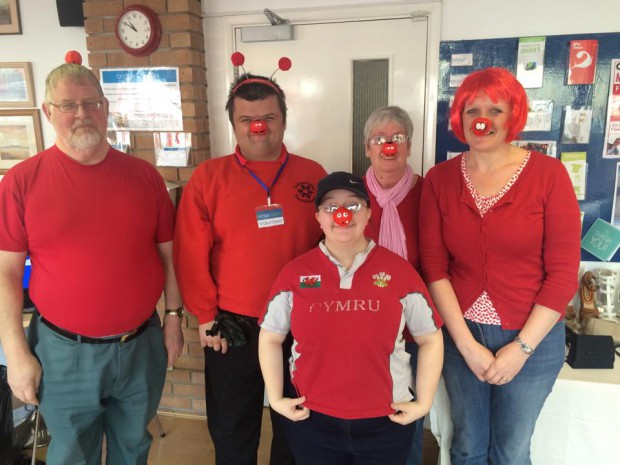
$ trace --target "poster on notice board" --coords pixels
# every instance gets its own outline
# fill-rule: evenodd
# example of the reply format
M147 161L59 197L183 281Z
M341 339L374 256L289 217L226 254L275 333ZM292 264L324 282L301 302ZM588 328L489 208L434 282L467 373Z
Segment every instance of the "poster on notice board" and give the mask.
M603 158L620 158L620 58L611 60L611 73L609 95L607 110L606 127L605 132Z
M519 39L517 63L517 71L516 76L518 80L524 88L541 88L543 84L544 58L546 37L526 37Z
M571 40L569 47L569 58L567 84L572 85L582 84L587 85L594 83L598 50L598 40Z

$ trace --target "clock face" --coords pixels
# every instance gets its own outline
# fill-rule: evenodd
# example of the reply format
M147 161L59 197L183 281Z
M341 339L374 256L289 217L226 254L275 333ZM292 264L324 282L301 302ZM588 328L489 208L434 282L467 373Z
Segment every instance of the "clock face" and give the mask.
M149 21L143 12L132 10L134 11L129 11L120 17L118 31L121 42L132 49L138 49L144 47L148 42L152 36L153 32Z
M141 56L147 55L155 50L159 44L161 36L161 30L159 22L154 12L143 5L133 5L135 6L125 8L118 16L116 22L116 35L122 48L130 54Z

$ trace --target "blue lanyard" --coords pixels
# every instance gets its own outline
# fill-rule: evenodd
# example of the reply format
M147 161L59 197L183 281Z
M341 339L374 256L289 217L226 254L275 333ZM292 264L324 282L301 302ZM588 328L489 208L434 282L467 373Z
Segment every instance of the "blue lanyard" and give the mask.
M241 165L241 163L237 157L235 157L237 161L242 167L246 169L251 176L256 180L267 193L267 198L268 206L271 206L271 191L276 183L283 170L287 163L289 158L289 155L287 151L285 159L278 171L273 181L270 186L267 186L250 168L245 165Z

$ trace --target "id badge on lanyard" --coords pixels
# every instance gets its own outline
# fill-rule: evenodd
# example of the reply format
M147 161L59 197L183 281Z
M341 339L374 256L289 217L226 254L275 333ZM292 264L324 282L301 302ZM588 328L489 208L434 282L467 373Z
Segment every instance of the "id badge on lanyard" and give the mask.
M256 216L257 220L258 228L265 228L284 225L284 220L283 209L282 205L278 204L269 204L265 205L256 207Z
M272 186L267 186L253 171L246 166L246 168L249 173L261 186L267 194L267 205L258 206L255 209L258 228L260 229L284 225L283 205L271 202L271 192L274 186L288 161L288 152L282 165L278 171L271 185Z

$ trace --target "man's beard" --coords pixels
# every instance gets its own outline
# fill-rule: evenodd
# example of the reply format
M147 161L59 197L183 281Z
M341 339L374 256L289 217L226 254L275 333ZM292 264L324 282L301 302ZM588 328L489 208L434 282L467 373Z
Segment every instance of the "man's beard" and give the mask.
M70 145L77 150L84 150L92 148L98 145L102 139L102 135L97 131L95 127L88 123L82 123L75 128L74 128L69 140ZM77 128L78 128L82 128L79 134L77 133Z

